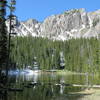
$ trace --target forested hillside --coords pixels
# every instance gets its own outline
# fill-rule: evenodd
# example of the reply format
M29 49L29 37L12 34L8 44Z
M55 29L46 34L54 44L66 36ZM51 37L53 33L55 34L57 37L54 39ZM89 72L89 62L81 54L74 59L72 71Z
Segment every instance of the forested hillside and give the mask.
M19 66L17 67L21 68L25 65L33 65L33 58L36 57L37 57L37 61L39 62L40 68L41 69L59 69L59 56L60 52L62 52L64 53L65 61L66 64L65 69L72 71L81 72L87 72L91 71L96 72L100 70L100 40L96 39L97 38L85 39L82 38L78 39L73 39L66 41L53 41L48 39L40 38L36 38L29 36L27 37L16 37L12 38L12 43L14 46L12 48L11 53L11 57L12 61L16 62Z

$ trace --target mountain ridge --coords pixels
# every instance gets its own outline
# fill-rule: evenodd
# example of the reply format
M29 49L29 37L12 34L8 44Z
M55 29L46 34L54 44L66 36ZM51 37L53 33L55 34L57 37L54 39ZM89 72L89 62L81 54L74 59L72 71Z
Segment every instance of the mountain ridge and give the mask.
M56 40L64 40L62 41L74 38L76 39L77 38L89 38L94 37L99 38L100 32L100 10L95 11L91 12L86 12L84 8L80 8L82 9L74 9L66 11L64 13L56 15L53 15L48 17L42 22L40 22L34 19L30 19L26 21L21 21L23 22L19 21L16 23L18 23L15 30L18 34L18 36L26 36L30 35L34 37L42 37L51 39Z

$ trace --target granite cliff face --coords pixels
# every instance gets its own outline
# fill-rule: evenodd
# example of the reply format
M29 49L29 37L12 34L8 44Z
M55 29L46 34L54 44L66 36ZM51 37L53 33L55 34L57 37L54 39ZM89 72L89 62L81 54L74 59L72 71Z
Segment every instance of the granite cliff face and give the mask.
M97 37L98 39L100 32L100 10L99 10L92 12L86 12L85 9L72 9L74 10L65 11L64 13L57 15L53 15L47 18L41 23L36 20L32 19L30 19L26 21L22 22L18 22L18 24L16 28L16 32L18 33L18 36L25 36L30 35L34 37L45 37L55 40L67 40L73 38L82 38L80 37L86 38Z

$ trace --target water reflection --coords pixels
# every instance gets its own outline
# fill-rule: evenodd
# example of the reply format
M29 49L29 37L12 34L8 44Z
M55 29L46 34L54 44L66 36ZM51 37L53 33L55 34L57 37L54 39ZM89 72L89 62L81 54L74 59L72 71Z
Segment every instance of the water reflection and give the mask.
M23 70L19 71L17 74L15 70L12 74L12 72L10 73L9 71L9 78L8 76L10 83L19 83L21 82L32 81L37 82L39 74L38 72L34 72L31 70L26 70L28 71L24 70L24 72ZM13 82L12 81L13 79Z
M80 76L82 77L75 75L77 76L69 75L66 76L62 75L57 75L56 73L40 72L33 72L29 71L32 73L24 72L17 74L9 74L9 78L8 76L9 82L9 87L8 91L6 91L2 93L0 93L1 94L3 95L0 98L0 100L34 100L32 99L39 100L77 100L77 98L81 98L82 95L72 95L69 93L73 92L77 92L82 90L84 88L82 87L73 87L72 84L78 84L76 83L84 84L85 79L84 76Z
M0 100L8 100L8 92L5 90L0 90Z

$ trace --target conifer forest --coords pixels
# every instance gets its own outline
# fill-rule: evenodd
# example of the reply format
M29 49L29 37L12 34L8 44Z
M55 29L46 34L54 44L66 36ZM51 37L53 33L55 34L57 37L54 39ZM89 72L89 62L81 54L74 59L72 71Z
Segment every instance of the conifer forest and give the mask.
M32 66L33 62L34 56L36 56L38 61L39 61L40 69L59 69L59 56L60 52L62 52L64 53L65 61L66 64L65 69L68 70L78 72L99 72L100 66L99 68L100 62L99 63L100 57L100 40L95 38L87 39L82 38L80 39L74 39L63 41L53 41L49 39L43 38L34 38L30 36L27 37L16 37L12 39L12 42L13 46L11 52L11 57L12 61L17 63L17 64L21 66L18 68L23 68L23 66L28 65Z

